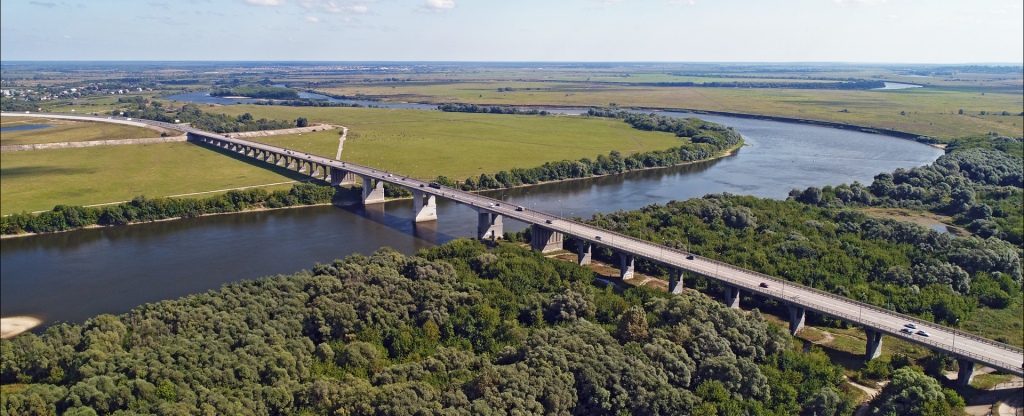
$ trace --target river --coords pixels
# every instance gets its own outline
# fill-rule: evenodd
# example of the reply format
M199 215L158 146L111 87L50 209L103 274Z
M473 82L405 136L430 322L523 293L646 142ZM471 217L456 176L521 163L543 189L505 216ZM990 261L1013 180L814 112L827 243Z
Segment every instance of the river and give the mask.
M437 223L412 224L412 201L393 201L377 208L321 206L234 214L7 239L0 244L0 316L30 315L44 320L44 325L58 321L81 322L100 313L124 313L135 306L219 288L223 283L293 272L354 253L368 254L385 245L407 254L458 238L475 236L475 212L440 199ZM750 145L723 159L682 166L491 192L487 195L556 214L589 217L592 213L636 209L647 205L723 192L781 199L792 189L843 183L871 183L874 174L928 164L942 154L942 150L908 140L844 130L761 120L699 115L703 119L736 128ZM505 231L519 231L525 225L506 220ZM679 117L694 117L690 114L661 113Z

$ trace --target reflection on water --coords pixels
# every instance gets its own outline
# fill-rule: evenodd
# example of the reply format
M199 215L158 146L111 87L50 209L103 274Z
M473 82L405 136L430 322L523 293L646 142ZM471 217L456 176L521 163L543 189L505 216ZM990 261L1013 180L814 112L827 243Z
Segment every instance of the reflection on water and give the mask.
M385 245L407 254L458 238L475 236L475 211L446 200L438 200L437 222L414 224L411 199L369 207L358 206L340 207L324 206L223 215L1 240L0 256L0 315L35 315L49 322L65 320L80 322L100 313L123 313L140 304L204 292L228 282L293 272L354 253L368 254ZM849 131L769 121L700 115L702 119L734 127L750 145L727 158L681 166L512 189L485 192L489 196L559 215L589 217L592 213L636 209L646 205L724 192L785 199L790 189L854 182L870 183L876 173L928 164L942 154L942 150L911 141ZM526 225L505 220L505 231L520 231ZM662 113L686 118L692 114Z
M21 126L6 127L0 128L0 133L4 132L25 131L42 129L57 126L55 125L25 125Z

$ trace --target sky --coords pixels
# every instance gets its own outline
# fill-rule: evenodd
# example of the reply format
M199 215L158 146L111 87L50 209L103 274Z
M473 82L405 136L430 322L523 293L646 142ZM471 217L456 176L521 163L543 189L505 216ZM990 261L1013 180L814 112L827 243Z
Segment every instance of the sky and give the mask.
M0 60L123 60L388 61L714 62L998 63L1020 64L1024 59L1024 0L483 0L1 0L0 5Z

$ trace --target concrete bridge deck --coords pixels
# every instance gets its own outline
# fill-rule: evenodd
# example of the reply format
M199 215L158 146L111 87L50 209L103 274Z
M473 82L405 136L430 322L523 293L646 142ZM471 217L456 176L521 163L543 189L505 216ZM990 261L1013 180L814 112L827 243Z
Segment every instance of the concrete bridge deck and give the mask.
M738 307L740 290L774 299L789 305L791 313L790 330L794 334L802 328L806 310L865 327L868 339L866 355L869 360L880 354L882 334L898 338L955 356L961 361L961 382L969 381L973 373L973 363L983 364L1007 373L1024 377L1024 350L940 325L731 265L541 212L472 193L445 187L438 189L430 187L428 182L338 160L181 126L145 120L132 121L186 131L192 140L226 148L277 164L284 162L301 170L303 166L309 166L309 174L314 175L322 170L325 179L338 183L344 178L361 177L364 184L364 203L383 203L383 182L407 188L413 192L417 215L416 221L435 220L433 198L441 197L475 209L479 217L478 237L500 236L503 216L532 225L535 249L546 251L562 248L562 236L571 236L580 249L579 258L581 264L588 264L592 245L604 246L620 254L620 271L625 276L632 274L635 259L639 258L666 266L674 271L669 289L678 292L681 272L686 272L720 282L725 288L725 300L730 307ZM931 334L927 336L899 332L908 322ZM76 116L104 121L107 116Z

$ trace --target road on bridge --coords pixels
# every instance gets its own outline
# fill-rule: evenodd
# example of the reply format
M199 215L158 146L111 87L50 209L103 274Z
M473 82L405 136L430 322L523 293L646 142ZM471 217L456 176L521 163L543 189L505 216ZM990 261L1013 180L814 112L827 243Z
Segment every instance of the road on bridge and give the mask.
M550 230L680 270L722 282L726 285L771 298L896 337L1009 373L1024 377L1024 350L871 305L717 261L619 234L543 212L521 207L472 193L444 187L437 189L430 187L428 182L368 167L307 153L212 133L182 125L145 120L130 120L134 122L180 130L196 135L335 168L439 197ZM118 117L76 115L64 116L99 121L129 121ZM927 331L930 336L899 332L907 323L913 323L918 329ZM21 115L5 112L4 115ZM760 287L764 282L769 287Z

